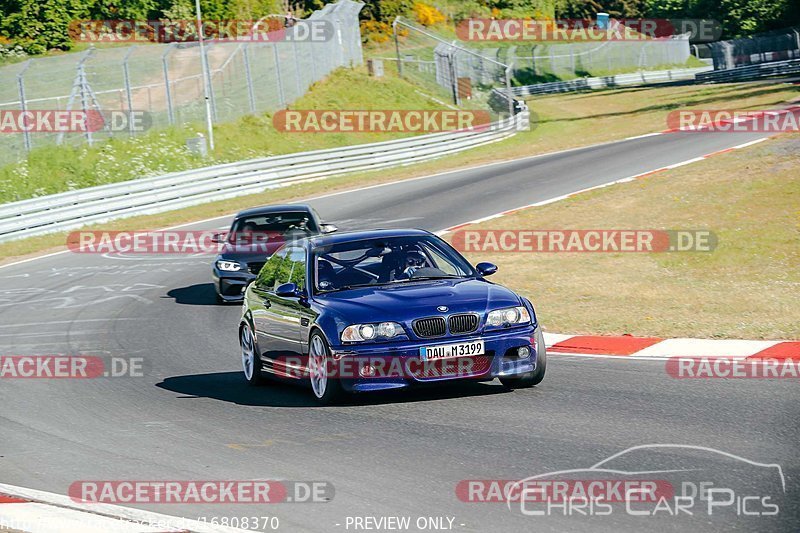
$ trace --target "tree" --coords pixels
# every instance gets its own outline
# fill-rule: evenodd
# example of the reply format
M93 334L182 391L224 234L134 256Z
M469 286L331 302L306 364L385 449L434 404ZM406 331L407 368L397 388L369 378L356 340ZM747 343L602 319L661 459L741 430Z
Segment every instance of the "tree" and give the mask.
M3 19L0 31L12 38L29 54L41 54L50 49L69 50L73 43L68 32L70 21L87 17L88 11L85 3L78 0L17 0L13 2L5 2L4 10L7 14Z

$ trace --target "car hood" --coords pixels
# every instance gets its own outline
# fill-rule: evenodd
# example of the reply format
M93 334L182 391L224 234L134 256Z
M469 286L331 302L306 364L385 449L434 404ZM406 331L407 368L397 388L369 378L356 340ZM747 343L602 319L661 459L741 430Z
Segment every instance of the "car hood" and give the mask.
M218 256L218 259L237 261L246 263L253 262L264 262L283 245L283 241L278 241L261 244L251 244L247 245L226 243Z
M354 289L317 296L316 300L348 322L378 322L383 320L406 321L417 318L464 312L476 312L482 315L492 309L522 305L521 298L511 290L484 280L471 278L423 281ZM448 310L443 312L438 310L438 306L447 306Z

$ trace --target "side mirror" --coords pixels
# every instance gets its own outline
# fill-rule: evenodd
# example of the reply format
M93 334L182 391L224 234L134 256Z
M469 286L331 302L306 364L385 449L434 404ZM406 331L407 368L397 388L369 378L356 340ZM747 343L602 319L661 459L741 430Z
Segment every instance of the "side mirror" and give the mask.
M224 234L222 233L216 233L211 236L211 242L214 243L222 243L224 240Z
M287 298L296 298L301 296L301 292L295 283L286 283L279 286L276 291L276 295L280 297Z
M339 229L336 225L328 223L324 223L320 225L320 227L321 233L326 234L332 233L337 231Z
M495 264L487 262L481 262L476 265L478 272L483 276L489 276L497 272L498 268Z

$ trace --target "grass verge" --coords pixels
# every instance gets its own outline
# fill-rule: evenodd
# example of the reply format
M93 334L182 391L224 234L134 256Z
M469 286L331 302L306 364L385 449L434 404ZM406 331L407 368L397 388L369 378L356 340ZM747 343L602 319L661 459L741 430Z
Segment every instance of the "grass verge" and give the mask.
M469 228L478 229L708 229L715 233L720 243L713 252L624 253L469 253L471 262L492 261L501 268L492 280L511 286L530 297L547 329L557 332L583 334L626 334L669 337L770 339L800 339L800 306L796 305L800 284L800 191L800 134L776 137L755 146L731 152L639 180L584 193L553 204L528 209Z
M396 168L329 179L198 206L156 215L131 218L103 224L103 229L153 229L230 213L254 205L296 200L366 185L399 180L450 170L615 140L665 129L667 112L680 108L712 109L719 108L754 109L773 107L800 97L800 87L789 84L760 85L756 84L729 84L731 85L648 87L542 97L530 102L539 121L531 131L521 132L508 140L412 166ZM54 250L64 244L66 232L0 244L0 264L26 255ZM314 96L313 104L322 107L330 104L322 97ZM392 108L385 100L376 105L385 108ZM345 95L331 94L328 98L345 98ZM297 137L291 136L285 143L297 142ZM256 142L243 137L241 143ZM354 95L352 101L360 101L359 95ZM360 142L377 140L372 136ZM329 134L316 134L323 138Z
M0 202L9 202L49 194L239 160L394 139L404 134L366 133L284 133L274 129L271 113L255 116L245 116L236 121L215 125L215 150L206 160L194 155L186 149L185 140L205 131L204 125L191 123L147 133L134 138L118 138L96 147L82 146L48 146L34 150L24 162L0 167ZM364 68L354 69L338 69L325 79L315 84L310 91L291 105L293 109L436 109L442 107L412 83L396 77L370 78Z

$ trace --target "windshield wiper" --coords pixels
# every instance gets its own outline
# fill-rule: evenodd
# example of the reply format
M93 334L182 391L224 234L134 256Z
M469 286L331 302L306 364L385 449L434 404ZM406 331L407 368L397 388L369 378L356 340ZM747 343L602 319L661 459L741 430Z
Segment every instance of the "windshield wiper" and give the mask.
M410 277L412 278L394 280L389 283L401 283L414 281L425 280L450 279L460 279L464 276L453 275L449 275L444 275L430 276L426 276Z

